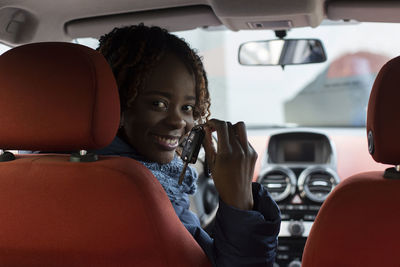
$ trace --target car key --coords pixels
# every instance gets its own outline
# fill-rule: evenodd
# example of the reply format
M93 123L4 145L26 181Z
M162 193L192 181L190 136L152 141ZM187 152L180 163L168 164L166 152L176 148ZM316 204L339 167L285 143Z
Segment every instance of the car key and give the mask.
M205 135L203 127L200 125L198 125L193 127L185 143L181 154L181 158L185 163L181 174L180 175L178 184L181 185L186 171L186 169L189 163L193 163L192 164L196 163L199 151Z

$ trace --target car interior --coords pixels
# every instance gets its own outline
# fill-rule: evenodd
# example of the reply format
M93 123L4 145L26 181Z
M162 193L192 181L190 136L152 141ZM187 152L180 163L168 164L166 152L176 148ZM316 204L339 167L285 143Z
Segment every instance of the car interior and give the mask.
M72 154L35 154L3 157L1 179L2 203L0 212L5 219L1 221L2 233L1 266L209 266L208 260L200 247L180 222L160 184L146 167L130 158L122 157L99 157L85 151L103 147L112 141L119 126L120 109L117 86L111 70L102 55L87 47L71 43L43 42L20 46L3 54L0 60L2 75L1 98L8 100L1 106L7 116L1 116L1 123L9 126L3 130L2 147L26 150L79 151Z
M120 112L117 86L107 62L97 51L98 39L113 28L141 23L163 27L187 41L202 56L209 80L212 118L246 122L249 141L258 153L253 179L265 187L279 206L282 220L274 266L398 266L397 254L400 237L396 227L400 218L396 212L397 190L400 176L397 110L399 58L400 2L391 0L280 0L233 1L229 0L138 0L92 1L9 0L0 2L0 125L0 186L0 266L210 266L207 257L179 220L160 184L144 166L129 158L99 156L89 152L104 147L112 141L118 129ZM218 204L218 194L208 170L203 150L195 165L199 175L197 194L191 196L191 210L197 214L202 226L211 236ZM25 151L52 151L52 153L29 154Z
M398 213L392 211L399 200L397 189L399 188L398 148L396 137L395 115L398 111L393 100L398 93L397 86L400 59L396 58L389 61L380 71L373 86L369 102L367 127L368 135L369 150L375 161L397 166L381 171L375 171L360 173L340 183L325 201L323 206L319 212L308 238L303 257L303 265L311 266L394 266L397 260L395 250L397 246L396 241L399 237L399 233L393 230L396 226L399 219Z

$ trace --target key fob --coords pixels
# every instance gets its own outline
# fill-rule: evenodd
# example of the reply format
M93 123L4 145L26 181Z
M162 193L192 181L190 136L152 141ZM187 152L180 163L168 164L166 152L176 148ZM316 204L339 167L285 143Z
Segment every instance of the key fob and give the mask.
M200 150L205 134L203 127L201 125L197 125L192 128L192 129L184 145L181 155L181 159L185 162L194 164L197 160L198 154Z

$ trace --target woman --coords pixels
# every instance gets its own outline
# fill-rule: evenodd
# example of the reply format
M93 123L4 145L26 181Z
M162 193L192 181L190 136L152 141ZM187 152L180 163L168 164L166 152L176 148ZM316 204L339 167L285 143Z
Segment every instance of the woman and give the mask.
M99 50L105 57L113 70L120 91L121 109L121 124L116 138L110 146L100 151L99 154L128 156L140 161L153 172L164 188L179 218L203 249L214 266L272 266L274 260L280 223L280 215L276 204L259 184L251 182L257 155L247 140L245 125L241 122L234 125L228 122L216 120L208 120L210 101L206 75L200 58L184 41L158 27L148 27L141 25L117 28L100 38ZM201 228L198 218L189 209L188 194L195 193L197 174L190 166L186 171L182 185L177 184L184 164L175 153L179 143L194 125L200 123L205 123L205 135L204 145L213 178L220 197L220 203L216 218L213 239ZM217 131L218 141L217 151L212 145L211 135L213 131Z

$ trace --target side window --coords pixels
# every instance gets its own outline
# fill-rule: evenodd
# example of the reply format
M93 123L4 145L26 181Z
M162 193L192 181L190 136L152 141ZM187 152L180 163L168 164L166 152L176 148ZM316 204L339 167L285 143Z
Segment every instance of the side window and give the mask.
M78 39L74 39L73 38L72 43L80 44L89 47L93 49L96 49L98 47L99 43L99 41L97 39L93 38L76 38Z
M2 44L0 42L0 55L9 50L10 49L12 48L4 44Z

